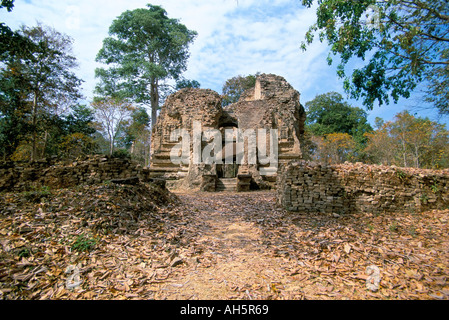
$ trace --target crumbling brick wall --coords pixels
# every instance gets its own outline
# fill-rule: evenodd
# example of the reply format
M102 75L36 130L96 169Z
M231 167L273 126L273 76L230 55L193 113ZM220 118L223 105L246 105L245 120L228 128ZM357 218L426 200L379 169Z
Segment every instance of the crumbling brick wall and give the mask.
M53 160L43 160L30 163L6 162L0 163L0 192L5 191L24 191L36 187L47 186L53 188L60 188L71 187L83 184L94 184L116 179L124 179L134 177L138 177L144 181L149 181L149 170L128 159L116 158L108 156L101 156L97 155L88 157L84 159L66 164L58 163Z
M387 212L420 212L433 209L446 209L449 205L449 170L429 170L358 164L325 165L304 161L298 161L284 167L278 177L277 183L278 200L280 204L288 210L298 212L315 213L319 212L328 213L335 213L368 212L376 214Z

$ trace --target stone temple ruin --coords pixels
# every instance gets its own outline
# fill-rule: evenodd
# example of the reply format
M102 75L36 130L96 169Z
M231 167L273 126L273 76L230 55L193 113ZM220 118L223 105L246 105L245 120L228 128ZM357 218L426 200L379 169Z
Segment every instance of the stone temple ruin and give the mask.
M9 191L19 192L33 190L42 186L53 188L66 188L86 184L96 184L108 181L116 183L151 183L165 189L183 189L207 191L245 191L270 188L277 189L277 202L288 211L314 213L336 213L367 212L375 214L386 212L417 212L449 208L449 170L431 170L348 163L335 165L321 164L302 160L301 145L306 114L299 100L300 94L280 76L263 74L258 77L255 87L244 93L238 102L222 108L222 99L219 94L211 90L199 89L184 89L170 96L163 107L153 134L151 167L145 168L130 159L122 159L99 155L91 156L68 164L45 160L29 163L0 162L0 192ZM266 145L267 150L260 152L260 143L254 144L257 152L248 147L250 136L242 139L228 133L250 132L258 129L277 130L277 166L263 158L273 149L271 143ZM214 141L214 161L210 163L195 161L195 150L200 149L206 156L211 145L210 140ZM180 154L176 148L183 139L194 135L198 126L202 128L200 139L184 148ZM263 135L256 135L257 140L273 140ZM254 161L239 161L250 158L251 153L256 156ZM214 136L205 135L207 129L213 130ZM172 161L175 153L181 161ZM177 137L176 132L184 130L183 134Z
M156 178L165 178L168 186L206 191L247 191L251 189L263 189L275 186L278 167L260 160L258 151L256 163L236 160L236 149L243 147L245 159L248 159L248 140L237 140L233 136L234 161L223 161L226 155L225 136L225 132L235 128L241 131L264 129L268 130L277 129L278 145L278 166L282 165L292 160L298 160L302 158L300 141L303 134L306 116L304 108L300 103L300 94L282 77L271 74L262 74L257 78L255 87L243 93L239 101L226 107L222 107L222 97L217 93L209 89L197 89L187 88L179 91L168 98L162 109L153 132L150 176ZM222 135L222 164L218 162L210 164L196 163L192 161L193 146L189 155L183 155L186 159L180 163L174 163L171 158L171 153L180 140L173 140L172 134L177 130L184 129L191 137L194 133L194 123L201 124L202 130L211 129L219 130ZM201 141L201 151L203 152L210 141ZM258 135L257 139L265 138ZM236 146L240 143L245 145Z
M306 113L300 102L300 94L282 77L271 74L262 74L257 78L255 87L243 93L239 101L226 107L222 107L222 97L217 93L208 89L184 89L170 96L163 107L153 133L151 167L146 171L149 178L161 178L166 181L167 188L209 191L245 191L270 188L277 189L278 202L289 211L312 212L348 212L359 211L379 213L384 212L420 211L447 207L449 203L449 170L430 170L388 167L347 163L335 166L302 161L301 143L304 132ZM235 159L221 163L204 164L192 162L194 148L188 144L187 154L181 153L185 160L178 163L172 162L171 153L181 139L172 139L172 133L183 128L189 137L195 134L195 123L200 125L202 129L214 129L221 137L221 161L229 150L225 144L227 131L234 128L240 130L277 129L278 138L278 156L277 167L263 161L257 151L257 163L241 162ZM200 141L199 148L204 152L211 142L203 137ZM233 139L234 157L239 145L249 143ZM249 149L243 148L244 158L248 159ZM258 140L265 137L256 136Z

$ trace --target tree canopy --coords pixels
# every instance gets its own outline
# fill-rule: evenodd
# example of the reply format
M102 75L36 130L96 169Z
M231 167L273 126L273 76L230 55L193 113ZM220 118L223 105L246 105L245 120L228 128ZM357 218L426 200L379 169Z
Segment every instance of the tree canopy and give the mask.
M108 138L109 146L109 155L113 154L117 138L121 130L134 112L135 108L131 103L124 99L116 98L106 98L104 99L96 99L92 104L98 123L98 129L102 131Z
M330 47L329 64L333 61L332 55L339 56L338 75L345 80L344 88L354 99L362 98L364 106L371 110L376 102L380 105L389 103L391 98L396 102L402 97L409 98L411 94L423 80L428 82L427 100L434 103L441 113L448 113L448 86L438 85L443 81L447 85L449 74L449 8L447 0L424 1L420 0L317 0L302 0L302 4L310 8L317 3L317 21L310 28L302 45L303 50L313 42L317 32L320 41L327 41ZM347 75L345 68L353 57L366 62L364 67L353 70L352 74Z
M254 74L256 75L251 75L245 76L239 75L227 80L223 86L222 92L223 96L223 106L226 106L236 102L239 100L244 91L255 87L256 79L259 73Z
M175 90L179 90L185 88L200 88L201 86L199 82L195 80L183 79L182 79L178 81L177 80Z
M307 114L306 126L308 131L314 135L321 136L333 133L345 133L350 135L359 142L363 140L364 134L373 130L367 119L367 113L360 108L350 106L339 93L333 92L329 92L329 93L318 95L312 100L306 103L305 106Z
M190 30L176 19L168 18L167 13L162 7L148 4L147 8L143 8L125 12L115 19L109 29L109 37L103 41L103 46L97 56L96 61L106 64L108 68L100 68L96 69L96 75L101 81L97 88L97 93L103 96L109 96L117 98L130 98L133 102L146 105L150 105L152 110L151 115L152 125L156 122L163 81L169 79L177 80L186 69L189 56L189 46L197 35L195 31Z
M29 28L24 26L16 33L34 45L29 55L9 55L3 60L4 64L0 71L0 98L1 112L5 128L18 127L26 130L30 135L29 139L31 143L30 158L34 160L45 155L52 137L52 132L58 125L60 118L60 114L69 109L71 104L81 98L80 87L82 80L77 77L74 70L77 66L76 58L71 53L73 40L66 35L60 33L54 29L39 24L35 27ZM11 148L4 150L4 157L17 147L18 139L13 139L8 142ZM16 137L25 136L24 131ZM14 132L17 128L12 128Z
M375 163L381 163L389 165L396 165L406 167L429 168L443 168L449 166L449 133L445 126L425 118L416 117L407 111L405 111L396 115L392 121L384 122L378 121L379 125L376 131L365 134L368 140L366 148L366 152L370 160Z
M26 38L17 31L12 30L4 23L0 21L0 61L4 61L6 59L10 56L17 56L17 55L30 57L30 51L34 44ZM5 8L9 12L11 12L14 6L14 0L1 0L0 5L0 9Z

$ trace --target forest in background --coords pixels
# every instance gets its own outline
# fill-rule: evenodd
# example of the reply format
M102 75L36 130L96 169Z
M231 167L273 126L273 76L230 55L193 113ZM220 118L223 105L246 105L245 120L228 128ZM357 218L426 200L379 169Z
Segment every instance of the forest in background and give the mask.
M66 159L97 153L131 157L143 165L149 165L151 130L163 101L170 94L184 87L200 88L198 81L186 79L181 75L186 69L189 56L189 46L197 36L196 32L188 29L177 20L168 18L166 10L158 6L147 5L147 8L125 12L114 20L96 60L105 66L96 70L98 83L93 101L86 103L81 93L82 80L76 76L77 59L72 52L73 39L41 23L34 27L24 26L15 32L1 22L0 73L0 160L30 161L53 156ZM449 167L449 133L445 125L406 111L400 113L390 122L377 117L374 127L368 123L366 110L349 105L338 92L321 93L305 104L307 114L306 131L303 141L303 151L305 159L329 163L357 162L437 169ZM420 67L434 89L426 99L434 96L435 106L444 116L447 90L443 87L447 74L447 45L433 55L438 62L415 60L416 68L409 75L416 76ZM237 101L243 91L254 86L257 74L230 78L223 86L223 106ZM413 35L408 32L414 22L408 21L399 32L409 37L405 45L403 39L392 39L403 42L392 55L396 56L407 45L412 50L416 36L421 36L418 29ZM433 41L432 48L447 41L438 23L427 32L428 41ZM14 0L2 0L0 10L12 11ZM308 33L307 44L313 41L310 32L327 29L319 23ZM389 25L394 17L387 7L383 13ZM352 16L353 12L345 11L337 18L344 21ZM334 44L343 45L351 40L331 38ZM330 9L324 0L318 12ZM364 96L369 88L359 88L358 94ZM414 12L422 12L430 9L417 6ZM389 83L387 88L399 88L400 84ZM432 17L446 22L446 16L438 16ZM333 54L341 54L334 45ZM361 1L365 9L369 2ZM154 22L159 23L160 28L154 28ZM351 87L354 96L358 89ZM434 21L426 16L423 21ZM365 76L374 70L365 70ZM303 1L306 6L313 1ZM368 28L372 34L377 29ZM387 83L379 83L380 89ZM400 0L396 6L404 5ZM340 6L340 0L333 5ZM367 78L366 83L373 81ZM395 91L393 95L402 93Z

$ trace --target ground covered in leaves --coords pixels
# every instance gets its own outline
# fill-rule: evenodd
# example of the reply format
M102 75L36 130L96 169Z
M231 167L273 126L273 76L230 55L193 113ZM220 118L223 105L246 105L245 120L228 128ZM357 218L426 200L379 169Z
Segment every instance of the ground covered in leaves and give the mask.
M449 299L449 236L448 229L449 209L422 213L372 215L364 213L350 215L289 213L277 206L275 192L235 193L181 193L171 194L152 184L141 184L134 186L104 184L57 190L40 189L30 192L0 194L0 299L260 299ZM379 272L380 284L374 286L369 268L376 268Z

